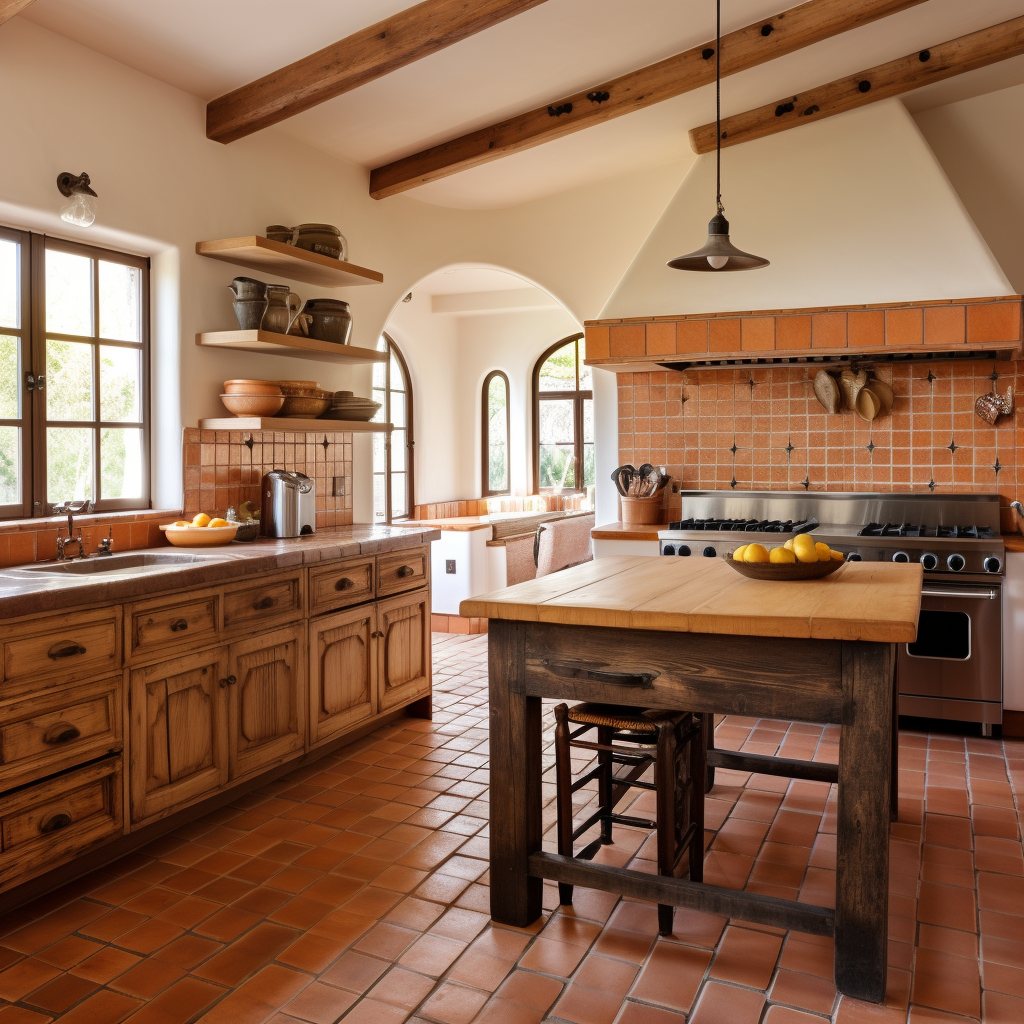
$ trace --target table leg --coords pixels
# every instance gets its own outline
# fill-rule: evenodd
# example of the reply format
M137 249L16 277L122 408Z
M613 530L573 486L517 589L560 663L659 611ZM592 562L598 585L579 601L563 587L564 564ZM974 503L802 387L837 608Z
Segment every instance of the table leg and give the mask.
M541 849L541 728L540 699L525 695L525 626L518 622L491 619L489 625L490 763L490 888L491 917L498 922L522 927L528 925L542 913L542 879L528 876L528 857Z
M876 1003L885 997L886 969L890 804L890 777L894 651L892 645L851 641L842 645L843 706L839 758L835 948L835 984L841 993Z
M890 821L897 821L899 812L898 791L899 741L898 736L899 701L899 693L897 668L898 658L895 648L893 652L892 715L891 756L890 775Z

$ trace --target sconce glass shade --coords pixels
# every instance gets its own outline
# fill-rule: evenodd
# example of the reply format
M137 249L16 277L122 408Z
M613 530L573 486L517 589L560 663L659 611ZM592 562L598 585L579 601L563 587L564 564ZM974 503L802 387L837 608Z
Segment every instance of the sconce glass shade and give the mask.
M88 227L94 223L96 216L96 198L80 192L75 192L62 208L60 214L61 219L66 222L81 227Z
M729 222L722 213L717 213L709 223L709 236L704 246L697 250L669 261L667 266L674 269L709 272L735 271L761 268L769 265L769 260L741 251L731 244L729 237Z

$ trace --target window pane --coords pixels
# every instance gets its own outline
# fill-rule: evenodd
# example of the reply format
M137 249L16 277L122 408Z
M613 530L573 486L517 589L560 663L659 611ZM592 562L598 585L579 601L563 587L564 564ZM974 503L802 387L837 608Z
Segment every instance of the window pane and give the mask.
M372 384L374 388L384 388L386 381L386 364L381 362L375 362L373 365L373 375Z
M100 418L105 421L118 422L140 422L142 418L140 399L141 395L141 350L109 346L100 346ZM104 485L103 492L104 497L110 497Z
M404 393L400 392L396 392L392 390L390 396L391 409L390 412L390 422L397 427L407 427L406 404L406 397Z
M574 449L570 446L558 446L541 444L539 449L540 459L540 487L545 488L575 488L574 473Z
M386 474L382 473L375 473L373 481L374 511L374 520L383 521L386 519L385 493L385 486Z
M48 339L46 345L47 361L45 393L48 420L93 420L93 375L92 346L88 344L58 341Z
M488 405L487 413L488 419L487 429L488 447L488 489L494 491L504 490L508 488L507 465L507 388L504 378L495 375L489 382L487 399Z
M371 398L380 404L380 408L377 410L372 418L372 422L387 422L386 417L387 410L386 407L386 391L375 387L372 391Z
M584 444L584 486L588 487L596 483L596 456L594 444Z
M20 266L20 247L18 243L0 238L0 326L18 328L21 324L20 297L21 293Z
M58 503L68 500L93 499L93 431L88 428L51 428L47 428L47 502Z
M90 258L52 250L46 250L46 325L49 332L83 335L92 335L93 314L92 262Z
M14 336L0 335L0 419L16 419L21 417L20 401L21 393L21 384L20 353L21 339Z
M575 442L573 401L570 399L548 400L539 401L539 443L544 444L566 444L571 447Z
M408 513L406 498L406 474L392 472L391 477L392 517L396 518L404 516Z
M539 391L571 391L576 389L575 342L570 342L555 352L546 360L541 369L538 380Z
M99 302L100 312L99 333L101 337L117 340L132 341L141 341L141 284L142 274L140 268L99 260Z
M391 376L390 385L392 391L398 390L402 391L406 391L406 385L401 367L396 357L392 354L390 364L390 372Z
M393 471L406 471L407 434L405 430L396 430L392 432L391 443L391 465Z
M0 426L0 504L22 503L21 485L21 429L14 426Z
M142 429L107 428L100 431L101 489L102 499L129 498L141 498L143 493Z
M375 432L372 436L373 458L373 468L374 472L386 472L386 435L381 432Z
M593 403L593 399L583 399L583 439L584 443L591 443L595 441L594 422Z
M592 390L592 379L591 368L584 365L585 353L585 339L581 337L578 341L579 377L579 389L583 391L588 391Z

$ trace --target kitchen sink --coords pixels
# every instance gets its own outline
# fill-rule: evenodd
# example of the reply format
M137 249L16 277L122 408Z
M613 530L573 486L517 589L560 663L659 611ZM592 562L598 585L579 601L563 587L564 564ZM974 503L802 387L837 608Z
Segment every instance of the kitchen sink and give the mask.
M41 573L70 576L130 576L147 574L188 565L225 561L223 556L201 555L167 552L134 552L107 556L94 556L84 559L42 563L32 566L22 567L20 571L30 573Z

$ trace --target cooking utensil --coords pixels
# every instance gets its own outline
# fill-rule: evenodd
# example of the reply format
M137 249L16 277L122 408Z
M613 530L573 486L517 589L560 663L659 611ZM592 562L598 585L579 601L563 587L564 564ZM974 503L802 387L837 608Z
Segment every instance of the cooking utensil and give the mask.
M638 468L637 473L636 492L638 496L646 496L646 482L651 473L655 471L654 466L649 463L644 463Z
M613 471L611 478L615 484L620 496L625 497L629 495L633 478L636 473L636 469L630 464L626 464Z
M841 395L835 379L823 369L818 371L813 380L813 387L816 398L828 413L839 413L841 404Z

